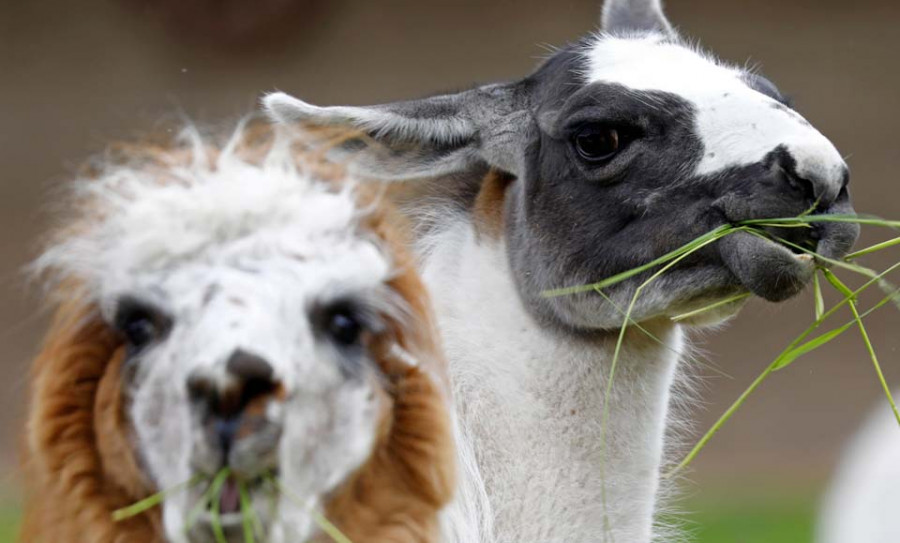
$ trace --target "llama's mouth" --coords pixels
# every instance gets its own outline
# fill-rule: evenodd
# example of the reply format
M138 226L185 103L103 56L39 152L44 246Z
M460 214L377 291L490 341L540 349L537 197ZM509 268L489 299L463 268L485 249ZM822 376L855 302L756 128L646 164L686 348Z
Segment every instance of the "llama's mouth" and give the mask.
M781 228L765 231L769 235L747 232L735 232L719 241L719 250L725 264L745 288L756 295L773 302L783 301L798 294L811 280L817 264L828 266L828 260L841 258L850 251L859 233L859 225L851 223L824 222L807 229L789 229Z

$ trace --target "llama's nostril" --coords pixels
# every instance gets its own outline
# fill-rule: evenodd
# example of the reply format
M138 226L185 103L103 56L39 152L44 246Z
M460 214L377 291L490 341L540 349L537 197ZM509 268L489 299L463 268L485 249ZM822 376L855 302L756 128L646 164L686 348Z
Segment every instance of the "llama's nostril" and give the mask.
M815 205L818 210L827 209L833 205L849 182L849 170L845 164L826 161L811 161L807 160L799 163L787 148L780 148L772 155L773 165L785 183L809 206Z

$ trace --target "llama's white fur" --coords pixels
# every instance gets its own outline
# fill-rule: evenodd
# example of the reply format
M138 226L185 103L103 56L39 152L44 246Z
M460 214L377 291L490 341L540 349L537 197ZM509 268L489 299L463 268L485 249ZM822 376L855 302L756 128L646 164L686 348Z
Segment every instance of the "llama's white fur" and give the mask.
M461 422L458 443L475 442L477 463L464 456L461 462L463 491L446 518L448 534L460 532L459 521L466 522L463 533L472 534L477 527L478 539L450 538L456 541L634 542L651 540L669 402L678 359L685 346L680 327L667 323L644 323L664 344L660 345L633 329L621 353L609 405L605 448L599 444L605 390L617 331L586 340L547 329L534 322L519 300L502 244L480 244L470 224L459 222L424 242L432 248L426 256L422 275L431 291L446 344ZM492 491L489 505L478 487L483 481Z

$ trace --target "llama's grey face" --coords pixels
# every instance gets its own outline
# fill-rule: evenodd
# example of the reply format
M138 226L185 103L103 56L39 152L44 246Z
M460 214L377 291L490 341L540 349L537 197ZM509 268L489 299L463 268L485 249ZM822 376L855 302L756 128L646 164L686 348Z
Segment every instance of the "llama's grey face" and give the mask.
M536 315L548 321L581 328L616 326L622 318L595 295L545 299L540 296L545 289L595 282L654 259L719 226L749 219L794 216L815 207L818 213L850 212L847 166L832 144L784 101L776 87L761 76L719 62L689 46L675 35L655 0L609 0L604 15L604 32L560 51L525 80L430 99L366 108L317 108L281 94L268 96L266 106L277 120L350 125L368 131L391 149L388 153L366 152L357 165L373 176L398 179L451 174L489 165L516 176L505 197L505 239L521 295ZM747 234L734 234L686 259L645 292L634 313L640 318L670 315L746 290L770 300L782 300L799 292L811 276L813 263L782 246ZM832 258L846 254L859 232L854 225L830 223L810 230L784 229L776 234ZM607 294L623 305L645 275L610 288Z
M391 341L387 327L406 314L402 299L387 283L395 276L387 246L359 223L364 216L350 187L339 189L313 180L295 169L286 150L274 151L262 165L245 163L224 151L213 168L200 150L193 165L177 166L161 171L141 165L113 169L84 188L96 195L91 207L102 212L74 237L45 254L43 263L84 282L86 294L126 343L124 411L134 433L134 449L149 478L159 489L169 489L199 475L213 476L226 465L233 471L219 499L228 541L243 541L237 479L247 482L253 507L266 528L268 541L305 541L313 525L309 510L276 498L262 483L265 475L276 476L295 494L314 507L367 460L391 405L372 342ZM164 504L164 522L170 541L185 541L185 523L205 487L197 484L186 492L173 494ZM213 542L209 515L203 514L189 532L190 542Z

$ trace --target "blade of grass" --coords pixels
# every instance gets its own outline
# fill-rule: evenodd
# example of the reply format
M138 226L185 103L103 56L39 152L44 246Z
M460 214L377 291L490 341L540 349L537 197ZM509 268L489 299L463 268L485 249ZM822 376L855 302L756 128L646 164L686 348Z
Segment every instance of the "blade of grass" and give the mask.
M794 224L782 223L777 223L759 222L752 225L754 227L762 227L785 228L812 228L812 225L807 222L799 222Z
M860 331L861 336L874 366L877 376L897 421L900 426L900 413L893 398L889 387L884 377L882 369L866 329L857 309L855 299L850 299L849 305ZM829 272L826 275L832 283L837 289L842 291L849 290L838 278Z
M188 533L190 530L196 523L202 513L209 510L211 506L211 502L213 498L213 482L211 482L209 486L188 513L184 529L184 533Z
M791 342L785 350L763 371L700 439L686 456L671 470L665 474L663 478L670 478L676 475L691 463L710 440L746 401L753 392L774 372L776 367L780 364L782 357L788 356L788 353L802 343L810 335L828 318L842 307L850 302L850 298L844 298L843 300L824 313L821 317L812 323L807 329ZM875 278L871 279L853 293L857 295L886 275L900 267L900 263L896 263L881 273ZM898 292L893 292L878 303L876 307L880 307L896 299Z
M811 215L818 207L820 203L821 199L821 197L820 197L816 199L816 200L809 208L799 215L797 216L800 217L805 217Z
M217 543L228 543L221 523L221 495L225 482L230 474L230 469L226 467L219 472L213 482L212 489L212 498L210 503L211 525L214 537Z
M852 322L838 328L832 330L796 347L778 358L778 363L773 365L773 371L778 371L788 366L802 356L826 344L839 336L848 330L856 322Z
M244 540L245 543L255 543L255 530L259 524L259 520L253 508L245 482L239 482L240 507L241 509Z
M900 221L892 221L869 215L832 214L834 215L813 215L802 217L760 219L743 221L737 224L744 226L756 226L764 224L771 226L783 227L787 225L804 223L827 222L852 223L863 225L888 227L895 229L900 228Z
M118 522L138 515L159 505L169 497L174 494L182 491L193 486L203 480L203 475L197 475L186 481L170 488L159 492L141 500L129 506L115 510L112 514L113 521Z
M848 287L835 276L834 273L827 269L822 269L822 273L831 285L838 291L846 297L850 299L851 304L856 302L857 299L852 290Z
M844 257L844 260L853 260L900 244L900 236L887 241L879 243L855 252L849 254Z
M816 320L820 319L824 311L824 300L822 292L818 272L813 275L814 294L815 304L815 316Z
M679 322L696 316L718 308L750 297L752 294L748 292L746 293L742 293L706 306L699 309L688 312L672 317L671 321Z

